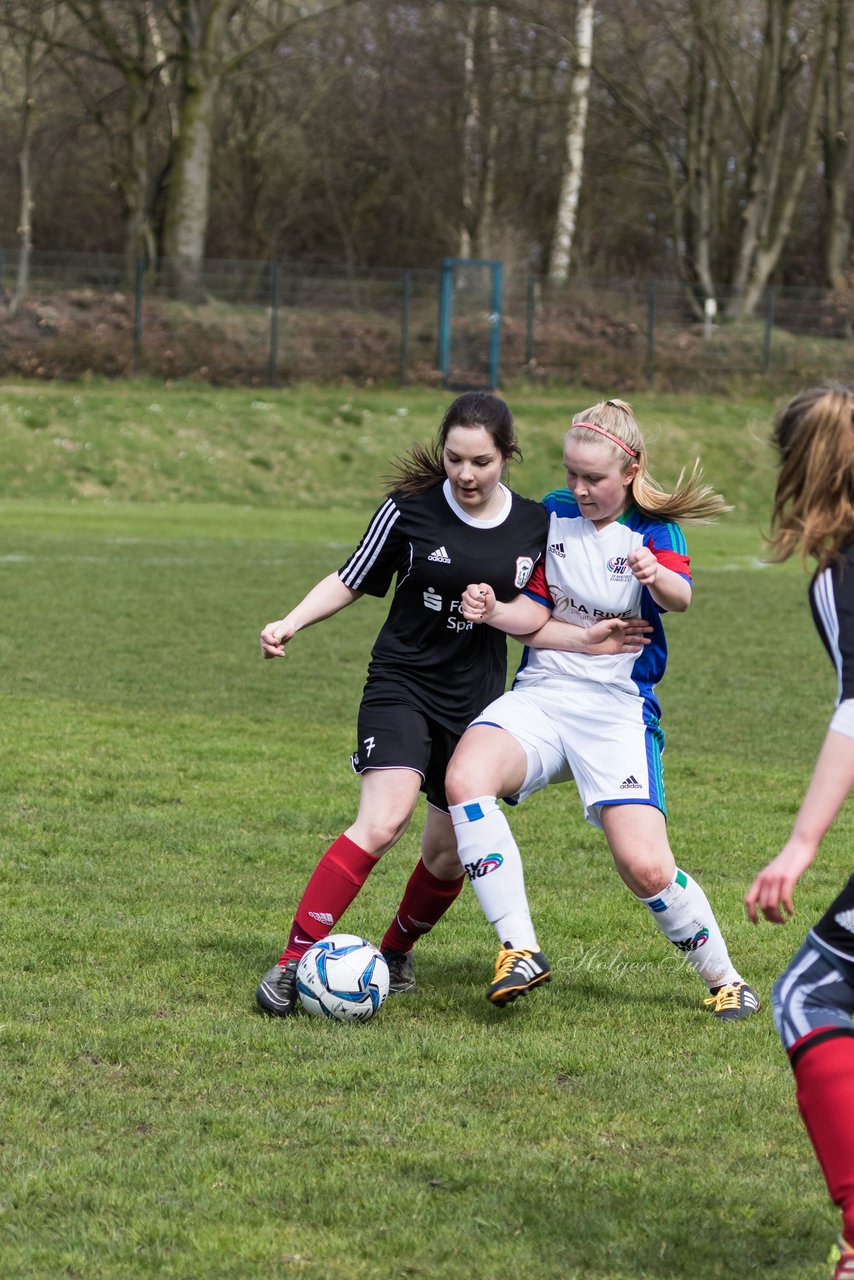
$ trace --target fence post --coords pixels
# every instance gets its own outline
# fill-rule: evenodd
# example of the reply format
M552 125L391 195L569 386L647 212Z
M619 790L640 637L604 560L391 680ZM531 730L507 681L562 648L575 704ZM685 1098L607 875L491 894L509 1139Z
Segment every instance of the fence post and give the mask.
M453 259L443 259L440 266L439 299L438 367L447 382L450 372L450 345L453 292Z
M647 294L647 333L646 366L645 372L648 384L652 386L654 377L655 327L656 303L656 286L654 281L649 283Z
M771 357L771 341L774 316L775 294L775 286L768 286L766 294L765 324L763 338L762 366L763 372L767 373L770 369Z
M491 331L489 351L489 384L491 389L496 390L500 383L500 348L503 294L503 265L501 261L493 261L492 266L491 318Z
M144 258L140 257L136 262L134 294L134 319L132 365L132 373L134 377L139 376L142 336L142 313L144 276L146 263Z
M533 273L529 273L527 287L526 328L525 361L526 368L530 376L530 369L533 358L534 342L534 330L536 303L536 278Z
M281 265L277 262L272 264L271 281L271 311L269 368L268 380L270 385L274 387L278 385L278 317L280 301L280 287Z
M411 299L412 278L412 272L408 269L403 272L402 284L401 337L400 368L399 379L401 385L406 385L408 378L409 339L409 315Z

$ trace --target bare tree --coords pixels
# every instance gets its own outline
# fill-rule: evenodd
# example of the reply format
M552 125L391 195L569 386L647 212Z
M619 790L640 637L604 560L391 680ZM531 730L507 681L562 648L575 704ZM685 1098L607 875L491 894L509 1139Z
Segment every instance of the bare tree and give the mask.
M730 288L727 310L731 316L752 314L781 259L816 151L817 120L824 87L835 5L818 0L765 0L738 4L722 0L659 0L654 28L638 28L632 0L614 0L624 61L612 56L596 60L596 69L622 114L657 157L668 189L674 228L674 247L680 274L694 287L699 298L712 296L723 263ZM724 253L721 221L730 211L729 242ZM631 78L625 71L627 62L638 73Z
M496 58L496 9L492 5L482 8L475 5L470 10L467 20L464 47L462 170L462 222L458 252L460 257L481 256L488 252L489 233L494 213L494 191L496 124L494 105L494 69Z
M825 90L824 118L820 129L824 161L824 176L827 205L824 244L824 267L826 284L832 288L843 288L851 238L851 221L848 212L848 193L851 152L851 90L849 82L849 61L851 44L852 0L827 0L831 23L831 44Z
M715 51L719 46L722 30L722 10L715 0L691 0L685 132L686 140L682 191L676 190L676 207L688 278L699 287L700 296L705 301L715 298L716 289L713 262L713 248L717 230L716 217L719 211L720 159L719 127L720 113L720 79Z
M170 260L178 288L191 294L198 286L209 214L213 128L217 97L221 84L261 48L273 48L298 28L348 7L355 0L317 0L312 4L295 4L277 0L256 4L249 11L236 0L169 0L168 12L177 36L177 60L180 97L177 134L174 138L168 180L162 242L163 256ZM242 19L242 41L238 48L230 48L227 39L231 22Z
M753 106L745 201L742 216L741 240L729 310L734 315L752 314L780 258L789 233L813 153L833 22L833 5L821 3L818 18L818 39L812 44L813 31L795 12L795 0L767 0L757 89ZM812 78L807 87L803 123L796 133L792 127L798 82L809 69Z
M32 235L32 213L34 205L32 167L32 139L38 59L38 38L31 34L22 42L21 55L23 77L18 158L20 179L19 223L19 254L15 288L10 301L9 314L13 317L18 313L25 299L29 281L29 270L33 244Z
M17 59L19 75L18 121L19 125L17 155L19 178L19 211L17 232L19 243L19 251L15 286L10 301L9 314L15 316L25 301L28 289L33 240L32 216L35 203L35 177L33 155L35 123L42 83L51 54L54 40L58 38L58 16L54 6L47 0L31 3L21 0L3 0L0 10L0 28L5 31L8 48Z
M151 118L168 82L167 55L161 36L154 0L59 0L59 5L73 15L77 25L55 49L57 64L73 85L90 119L101 131L105 141L112 181L122 197L123 208L123 247L127 275L132 275L137 258L157 259L152 223ZM114 104L120 85L123 89L125 129L116 131Z
M550 259L549 278L554 283L564 283L568 278L572 254L578 206L584 167L584 150L590 91L595 0L578 0L575 29L575 66L570 93L567 119L566 158Z
M675 262L678 273L699 305L716 293L713 254L718 210L720 88L717 41L725 24L721 0L686 0L685 4L657 3L646 26L637 23L634 3L618 3L611 15L611 47L602 50L595 62L596 75L619 110L623 128L629 127L656 158L658 182L662 182L668 198Z

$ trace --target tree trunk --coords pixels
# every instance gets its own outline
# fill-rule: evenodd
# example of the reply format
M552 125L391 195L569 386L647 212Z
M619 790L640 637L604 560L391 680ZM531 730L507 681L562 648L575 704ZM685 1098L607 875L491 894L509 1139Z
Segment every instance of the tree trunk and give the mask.
M825 119L822 131L825 188L827 199L824 257L826 284L831 288L844 288L851 235L851 226L847 201L850 160L851 111L847 75L852 15L851 0L829 0L835 11L829 65L827 74Z
M181 94L177 134L174 140L166 200L163 239L163 255L182 295L191 296L199 289L208 219L213 117L222 68L223 44L227 19L227 0L181 0L181 47L179 55Z
M692 25L689 57L685 168L686 189L682 206L682 227L683 249L688 279L703 300L714 299L716 290L713 263L713 246L718 179L717 164L717 127L720 109L720 89L710 42L718 37L717 22L717 0L694 0L691 6Z
M128 93L128 157L126 174L122 184L125 208L124 245L125 271L128 281L133 279L137 259L148 254L151 241L151 229L149 215L149 165L148 138L149 96L139 74L128 69L125 76Z
M579 0L575 26L576 64L571 87L568 109L566 160L550 259L549 280L557 285L565 283L569 274L584 165L584 148L590 91L593 36L594 0Z
M820 46L810 60L791 34L791 0L769 0L766 29L751 158L748 198L743 217L742 237L728 314L737 318L752 315L780 258L804 184L814 140L829 51L832 6L826 6L823 13ZM799 137L793 139L788 123L788 106L797 78L811 60L813 79L809 93L804 127ZM790 157L794 150L795 164L788 177L782 197L778 193L783 155Z
M495 54L496 11L492 5L485 10L475 6L470 11L466 31L464 49L464 116L462 150L462 218L458 246L459 257L482 256L492 223L494 192L495 115L492 99L492 70Z
M497 39L497 13L494 5L487 9L487 35L489 78L484 125L484 159L481 178L481 215L476 251L478 256L497 256L497 250L493 242L495 213L495 172L498 126L496 105L494 96L495 70L498 56Z
M27 295L32 249L32 210L34 206L32 180L32 125L34 106L35 80L35 40L29 39L24 52L24 94L21 112L21 126L18 159L20 178L20 194L18 234L20 245L15 289L11 298L9 312L11 317L17 316Z

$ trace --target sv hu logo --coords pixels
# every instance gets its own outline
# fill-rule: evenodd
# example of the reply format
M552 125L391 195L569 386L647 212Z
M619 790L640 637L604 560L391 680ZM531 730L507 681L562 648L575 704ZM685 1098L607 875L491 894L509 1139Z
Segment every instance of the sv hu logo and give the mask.
M503 856L499 853L492 853L471 863L464 864L464 868L470 880L480 878L500 868L503 863Z
M628 558L624 556L611 557L607 564L608 569L612 575L619 576L627 576L630 572L628 564Z
M709 937L709 929L704 927L696 933L693 937L682 940L675 940L674 945L681 951L686 953L696 951L706 943Z

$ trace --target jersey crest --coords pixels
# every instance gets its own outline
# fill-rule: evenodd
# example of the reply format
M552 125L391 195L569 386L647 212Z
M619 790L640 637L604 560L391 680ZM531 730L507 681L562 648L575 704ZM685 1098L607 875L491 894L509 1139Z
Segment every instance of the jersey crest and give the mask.
M516 560L516 573L514 581L516 587L520 590L525 587L533 571L534 565L534 560L528 556L519 556Z

